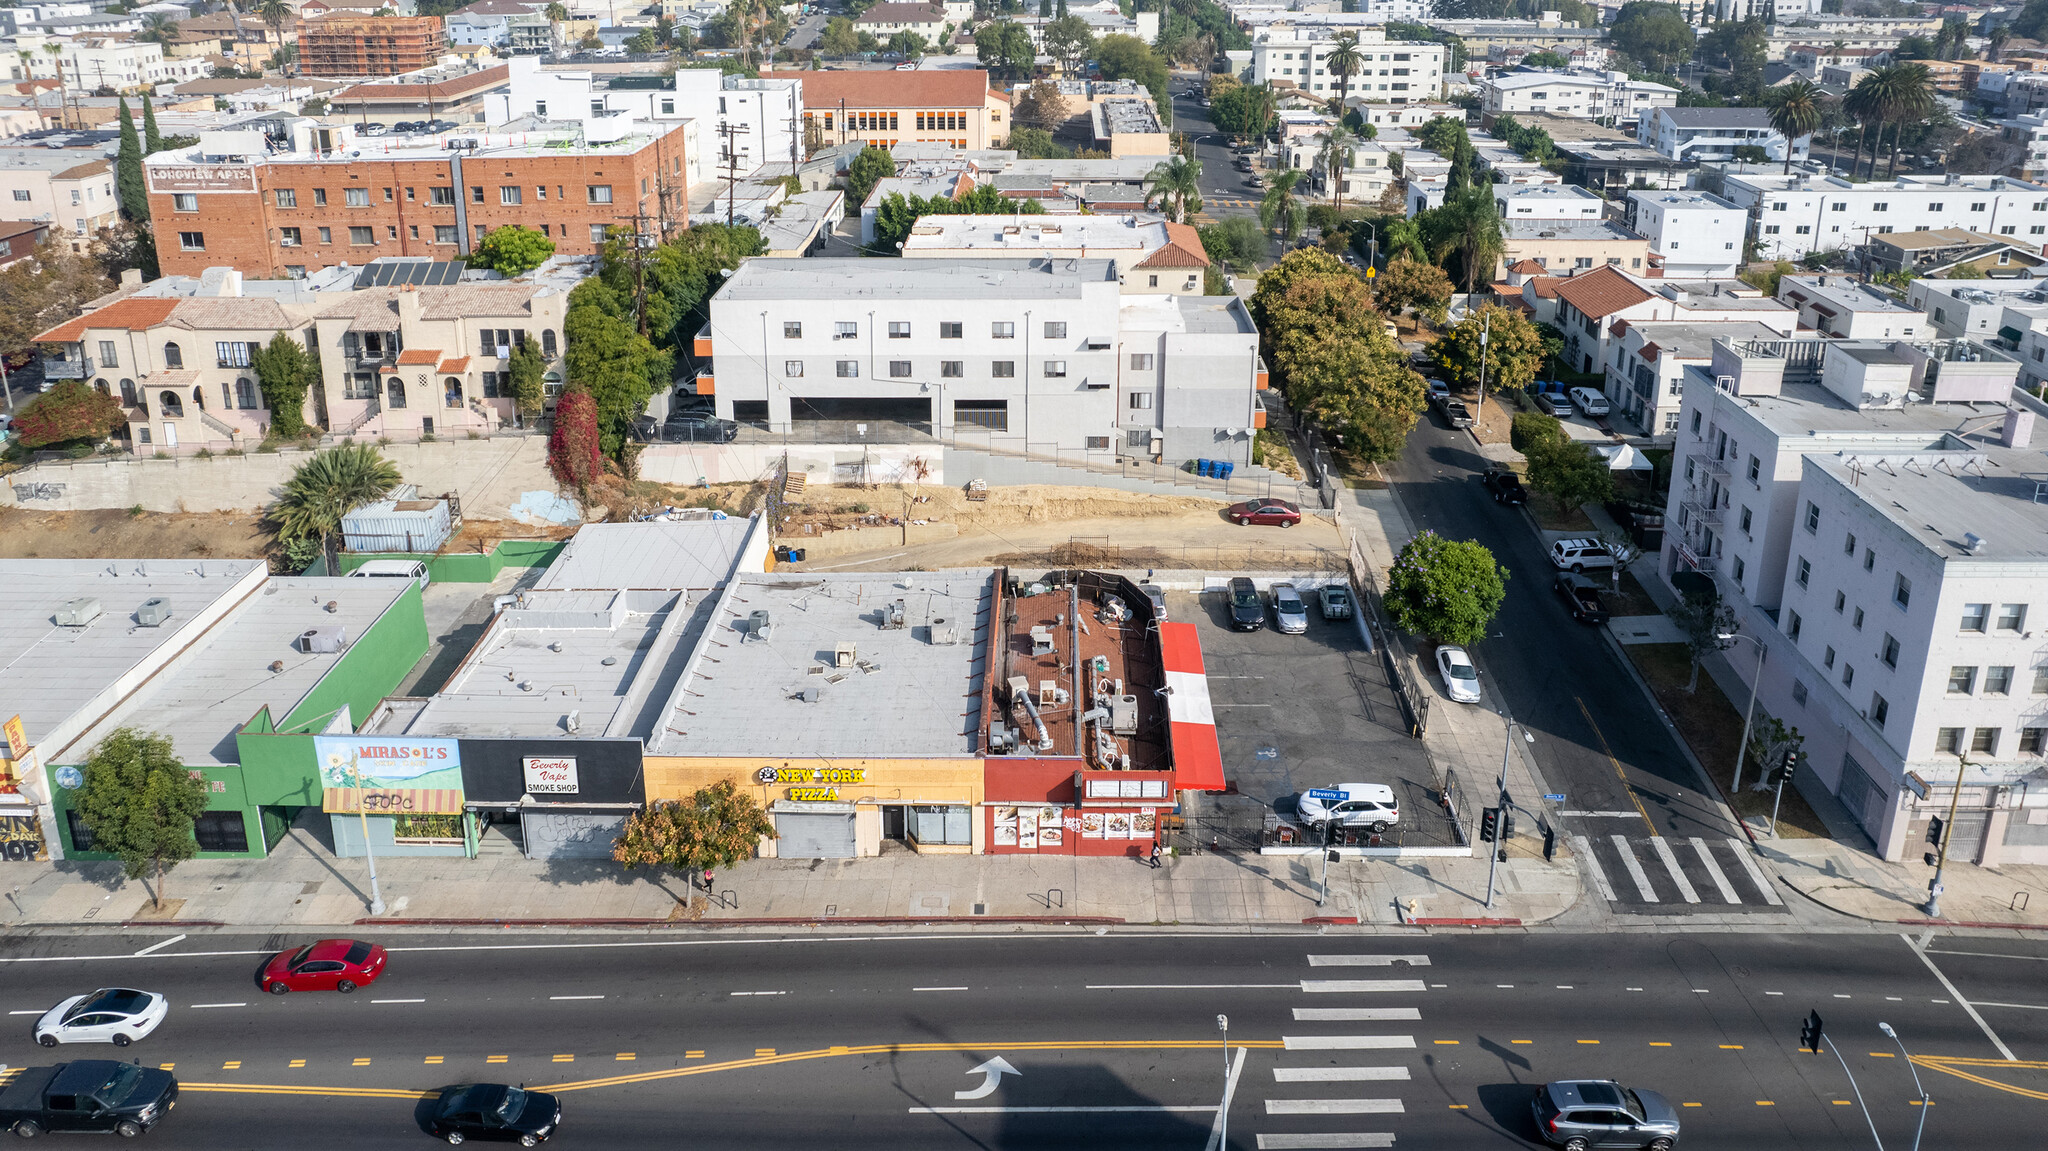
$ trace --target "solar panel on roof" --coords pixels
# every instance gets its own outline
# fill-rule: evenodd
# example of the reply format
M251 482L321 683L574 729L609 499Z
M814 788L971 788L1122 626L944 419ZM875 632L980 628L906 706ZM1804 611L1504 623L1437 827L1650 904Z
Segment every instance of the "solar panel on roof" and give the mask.
M458 283L466 264L461 261L444 262L406 259L399 260L381 259L368 264L358 276L354 286L358 288L404 285L444 285Z

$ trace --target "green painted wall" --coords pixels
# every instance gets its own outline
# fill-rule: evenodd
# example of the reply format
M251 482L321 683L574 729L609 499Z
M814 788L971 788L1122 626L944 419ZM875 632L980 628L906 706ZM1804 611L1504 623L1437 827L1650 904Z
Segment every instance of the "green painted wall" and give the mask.
M362 636L356 637L337 663L277 726L288 731L322 722L344 705L349 706L352 723L361 724L378 701L391 693L428 650L429 642L419 586L405 580L405 591Z
M489 584L506 567L544 566L551 563L564 546L565 542L506 540L499 543L491 553L431 554L384 553L374 554L345 553L339 557L339 565L345 575L370 561L393 559L414 559L427 561L431 581Z
M265 853L263 813L245 786L243 769L235 765L213 765L202 770L208 785L208 811L237 811L241 813L249 850L242 852L222 852L200 851L195 858L261 858ZM57 813L57 822L66 857L84 860L109 860L115 857L106 853L78 851L72 835L69 813L76 792L54 787L52 801Z

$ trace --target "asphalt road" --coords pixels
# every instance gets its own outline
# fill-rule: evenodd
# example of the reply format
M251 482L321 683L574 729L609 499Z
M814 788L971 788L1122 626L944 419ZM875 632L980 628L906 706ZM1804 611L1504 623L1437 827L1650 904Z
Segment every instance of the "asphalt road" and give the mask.
M1214 218L1230 215L1254 215L1263 190L1249 187L1244 181L1244 175L1233 167L1236 156L1229 148L1229 137L1218 131L1196 99L1180 95L1192 84L1202 83L1199 79L1191 80L1183 73L1172 77L1174 130L1197 140L1196 157L1202 165L1201 192L1204 203L1203 215Z
M1552 588L1556 573L1521 510L1495 505L1478 480L1484 464L1467 432L1450 428L1432 411L1418 424L1393 472L1394 487L1416 528L1482 543L1510 570L1506 599L1489 638L1473 648L1488 705L1525 724L1537 737L1532 750L1546 785L1567 797L1560 810L1605 814L1562 818L1562 830L1596 845L1619 910L1660 913L1731 910L1708 893L1719 887L1688 852L1693 836L1720 849L1743 834L1700 788L1700 782L1670 731L1597 630L1574 622ZM1671 879L1655 837L1687 846L1677 853L1699 902L1687 901ZM1613 854L1613 836L1623 836L1659 899L1642 900L1631 869ZM1738 862L1724 853L1717 866L1742 898L1737 907L1766 912L1778 910L1736 883ZM1432 707L1460 707L1443 699L1431 668ZM1515 796L1526 805L1540 797Z
M566 1115L556 1145L572 1148L827 1146L837 1148L1209 1147L1227 1064L1214 1016L1227 1014L1234 1066L1228 1147L1526 1147L1534 1131L1526 1109L1534 1085L1560 1077L1609 1077L1664 1093L1681 1108L1686 1148L1863 1148L1869 1135L1837 1060L1797 1050L1798 1020L1818 1006L1885 1138L1903 1141L1918 1117L1910 1070L1875 1026L1890 1021L1916 1054L1938 1108L1929 1114L1929 1146L2018 1147L2048 1101L2048 1016L2037 1010L2048 944L1945 937L1934 945L1951 990L1898 935L1533 935L1374 937L933 933L913 936L759 939L701 934L653 940L419 936L396 939L386 979L354 995L263 996L251 982L265 939L188 938L135 958L163 935L17 942L0 954L0 1000L25 1014L92 985L133 984L171 996L170 1021L123 1054L173 1067L185 1090L176 1114L148 1137L156 1148L423 1147L419 1091L482 1079L560 1090ZM0 1048L0 1062L41 1063L22 1014ZM1977 1008L2020 1062L2009 1063L1957 996L2014 1006ZM108 1056L115 1050L74 1048L63 1056Z

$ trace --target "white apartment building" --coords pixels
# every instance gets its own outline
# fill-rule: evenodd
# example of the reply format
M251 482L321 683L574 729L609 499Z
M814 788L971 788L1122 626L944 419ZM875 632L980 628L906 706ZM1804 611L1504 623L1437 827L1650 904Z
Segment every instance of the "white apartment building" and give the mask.
M1733 278L1741 264L1748 223L1747 214L1728 201L1706 192L1631 190L1624 219L1628 227L1649 240L1651 251L1667 278Z
M2048 794L2042 756L2048 748L2048 670L2030 633L2048 577L2048 552L2039 543L2048 515L2031 472L2044 446L2034 427L2048 409L2011 389L2017 366L1996 351L1959 340L1934 343L1828 340L1716 346L1712 367L1688 371L1671 500L1662 575L1689 568L1707 573L1737 613L1739 630L1764 644L1756 709L1799 729L1804 738L1797 786L1833 795L1890 861L1916 857L1930 818L1960 803L1950 858L1979 863L2048 862ZM1728 658L1739 678L1757 674L1757 653L1745 644Z
M1616 321L1604 370L1603 392L1609 397L1612 418L1629 420L1646 436L1672 438L1678 427L1685 369L1710 365L1713 341L1718 338L1735 342L1779 340L1789 333L1754 321L1646 322Z
M1769 109L1753 107L1695 108L1661 107L1649 111L1637 126L1639 142L1654 148L1667 159L1684 162L1716 163L1734 160L1737 147L1761 147L1770 160L1783 163L1789 147L1794 162L1805 162L1811 140L1810 133L1792 142L1771 126Z
M1852 276L1819 274L1780 277L1777 300L1798 309L1800 326L1837 338L1909 340L1926 337L1926 315L1916 308L1898 303L1891 295Z
M1327 56L1335 46L1332 34L1273 29L1257 34L1252 49L1252 82L1261 85L1285 80L1305 92L1327 99L1343 93L1370 101L1397 104L1441 101L1446 48L1433 42L1389 41L1383 29L1361 29L1359 35L1360 66L1345 88L1339 77L1327 68Z
M1565 334L1564 359L1586 373L1600 371L1611 361L1613 344L1622 323L1657 322L1699 324L1728 321L1761 323L1784 334L1796 330L1796 313L1784 304L1768 299L1739 281L1684 282L1646 279L1610 265L1564 278L1554 287L1558 301L1555 324ZM1612 392L1610 402L1622 406L1626 397ZM1661 426L1660 417L1648 426Z
M33 79L55 79L61 67L63 82L75 91L89 91L106 85L128 95L165 83L179 83L211 76L211 64L201 57L166 59L161 46L151 42L93 36L62 38L25 34L15 39L16 50L32 54L17 67ZM42 45L53 42L63 45L63 52L54 58L44 51Z
M1602 218L1605 200L1577 185L1553 184L1498 184L1493 187L1497 211L1503 220L1597 221Z
M987 444L1092 460L1213 458L1248 462L1251 434L1263 422L1255 397L1263 382L1255 327L1239 298L1123 292L1119 261L1090 256L1049 259L751 259L711 298L709 326L696 337L696 354L713 358L711 387L719 414L789 436L820 419L920 425L942 440Z
M1637 124L1645 113L1653 109L1676 106L1678 91L1663 85L1631 80L1625 72L1588 70L1541 70L1511 72L1478 82L1482 113L1488 124L1496 116L1540 112L1625 126Z
M0 211L9 219L50 223L53 232L62 232L75 251L83 252L96 230L112 225L118 218L119 204L114 188L113 162L82 150L11 147L0 149Z
M918 259L1023 258L1054 259L1080 257L1116 260L1122 273L1122 294L1202 294L1209 261L1195 226L1168 222L1151 214L1109 213L1085 216L937 215L920 218L902 245L901 257Z
M1721 195L1756 218L1759 259L1795 260L1809 253L1861 246L1873 234L1960 227L1985 234L2015 238L2027 244L2048 244L2048 185L2003 176L1956 174L1901 177L1859 184L1839 177L1771 171L1728 173Z
M1937 338L1970 338L1988 342L1997 338L2008 306L2048 303L2048 292L2034 282L2005 279L1955 280L1937 279L1916 279L1907 286L1907 305L1920 311L1928 317L1930 333Z
M2000 129L2003 138L2020 146L2022 150L2018 173L2021 178L2030 181L2048 180L2048 117L2023 113L2004 122Z

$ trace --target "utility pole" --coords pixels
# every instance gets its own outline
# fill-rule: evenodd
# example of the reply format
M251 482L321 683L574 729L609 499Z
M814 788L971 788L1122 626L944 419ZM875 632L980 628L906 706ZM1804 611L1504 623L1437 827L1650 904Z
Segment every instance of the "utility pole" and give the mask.
M645 256L648 238L643 224L652 217L644 211L615 218L634 222L631 243L635 276L635 301L638 333L645 338L648 334L646 311L646 295L644 275Z
M721 158L726 162L728 187L727 226L731 227L734 222L734 207L738 154L735 137L750 130L744 125L737 125L728 121L719 123L717 132L723 139L723 152Z
M1947 819L1939 827L1931 830L1930 837L1937 849L1935 860L1935 874L1929 885L1929 898L1924 908L1925 914L1931 919L1940 918L1939 900L1944 891L1943 877L1964 775L1970 765L1966 756L1959 756L1958 775L1951 788L1951 803Z

